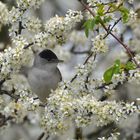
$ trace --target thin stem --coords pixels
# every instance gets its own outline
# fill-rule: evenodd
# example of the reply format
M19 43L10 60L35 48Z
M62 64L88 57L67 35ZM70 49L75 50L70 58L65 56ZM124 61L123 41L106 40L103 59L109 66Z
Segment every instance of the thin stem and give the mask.
M24 49L26 49L33 45L34 43L33 42L29 44L24 47Z
M2 90L1 89L0 94L4 94L9 96L17 101L19 98L19 96L15 95L14 95L13 91L9 92L4 90Z
M43 136L44 138L45 133L43 131L37 139L38 140L42 140Z
M22 21L19 21L19 22L18 34L21 34L23 28L24 29L23 25L22 27Z
M1 127L7 123L7 121L12 120L12 117L10 116L7 117L3 115L0 113L0 127Z
M114 28L119 22L119 20L120 22L122 18L120 17L114 24L109 30L108 28L109 32L104 36L103 40L104 39L110 34L110 31L111 33Z
M82 140L83 138L82 132L82 128L80 127L76 127L75 130L75 138L73 139L78 140Z
M92 56L93 54L93 52L91 52L89 56L87 58L83 64L84 66ZM71 80L70 82L72 82L76 79L78 75L76 74Z

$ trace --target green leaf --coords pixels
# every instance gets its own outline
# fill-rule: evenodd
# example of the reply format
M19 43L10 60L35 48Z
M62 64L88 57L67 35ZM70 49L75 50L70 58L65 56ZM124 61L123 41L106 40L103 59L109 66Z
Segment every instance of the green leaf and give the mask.
M110 83L112 79L113 75L114 68L112 67L110 67L110 68L106 70L103 76L106 83Z
M111 82L113 75L116 74L120 73L121 69L121 64L120 60L117 60L115 61L113 66L106 70L103 76L104 78L104 80L107 84Z
M117 5L113 3L111 3L108 5L112 8L110 9L113 10L117 9Z
M121 63L119 59L118 58L115 62L114 66L114 70L113 74L117 74L120 73L121 65Z
M132 62L130 61L126 63L125 68L127 70L132 70L136 69L136 65Z
M86 37L88 37L89 31L89 29L87 28L85 28L85 33Z
M103 22L106 23L110 22L112 19L112 17L110 16L106 16L103 18Z
M104 5L103 4L99 4L98 7L97 11L98 15L103 16L104 14Z
M89 31L90 30L92 30L94 28L95 24L95 20L94 19L90 19L86 21L83 26L84 26L85 30L85 34L87 38L88 37Z
M96 16L95 16L94 20L95 18L95 24L99 24L101 20L100 16L98 15Z
M129 10L126 8L122 6L120 8L119 6L119 10L121 13L123 23L127 23L127 22L129 18Z

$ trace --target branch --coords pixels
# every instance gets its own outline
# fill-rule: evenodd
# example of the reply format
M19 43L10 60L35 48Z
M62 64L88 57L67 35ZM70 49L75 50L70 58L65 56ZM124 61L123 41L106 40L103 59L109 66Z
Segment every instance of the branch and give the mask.
M127 52L133 61L137 66L139 68L140 67L136 60L135 59L129 47L121 41L122 40L118 38L118 37L108 30L108 29L105 25L101 18L100 19L99 23L100 21L100 23L107 33L108 33L120 43ZM82 0L78 0L83 6L84 8L88 10L93 17L95 17L95 15L92 10L90 10L89 6L85 4Z
M23 25L22 27L22 21L19 21L19 25L18 34L21 34L23 28L24 29Z
M105 39L110 33L110 31L111 33L114 28L119 22L119 20L120 22L122 18L120 17L114 24L110 29L106 35L105 35L103 39Z
M70 52L77 55L78 53L78 55L81 54L90 54L92 46L87 50L83 51L75 51L76 46L74 44L70 50Z
M93 52L91 52L89 56L87 58L83 64L84 66L92 56L93 54ZM76 74L71 80L70 82L72 82L76 79L78 75ZM96 55L95 54L95 56L96 56Z
M90 133L85 136L87 139L94 139L92 140L99 138L97 137L101 137L104 133L109 133L109 135L112 130L115 130L119 127L113 122L109 124L107 124L107 125L97 129L96 131Z
M17 101L19 98L19 96L18 95L14 95L14 90L12 91L8 91L10 92L3 90L2 91L1 89L0 94L4 94L9 96Z
M43 131L37 139L38 140L42 140L43 136L44 138L45 133Z
M91 52L87 50L85 51L72 51L70 52L76 55L79 54L77 55L84 54L89 54Z
M0 81L0 90L2 86L5 81L5 79L4 79Z
M74 139L77 140L82 140L83 138L82 132L82 128L81 127L77 127L76 129L75 127L75 135Z
M1 127L6 124L7 121L12 119L12 117L11 116L7 117L6 117L0 113L0 127Z
M24 47L24 49L26 49L33 45L34 43L33 42L29 44Z
M44 133L43 131L37 139L38 140L42 140L45 135L45 131ZM45 140L49 140L47 139L51 136L47 135L45 139Z
M106 86L108 86L114 83L111 82L110 83L106 84L108 83L104 83L100 86L94 88L97 90L102 89L100 90L106 89ZM100 101L106 101L104 100L108 99L108 95L106 94L102 96L99 100ZM116 86L115 84L115 86L116 87L112 88L112 90L116 90L122 85L119 81ZM129 75L130 74L126 72L125 75L126 73L126 79L124 79L123 84L124 84L128 81ZM127 76L128 76L128 77L127 78Z

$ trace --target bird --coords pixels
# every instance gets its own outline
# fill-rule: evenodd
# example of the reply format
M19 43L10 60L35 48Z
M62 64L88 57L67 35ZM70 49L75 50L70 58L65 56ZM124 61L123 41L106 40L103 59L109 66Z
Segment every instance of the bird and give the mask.
M22 66L20 73L26 77L30 87L33 92L34 93L38 96L39 100L44 103L46 102L46 98L48 98L51 92L51 90L55 90L58 86L59 82L63 81L62 80L62 76L60 71L58 67L57 68L58 63L64 62L62 61L64 60L59 60L55 53L52 51L48 49L44 49L44 50L36 54L35 55L33 65L30 67L26 66Z

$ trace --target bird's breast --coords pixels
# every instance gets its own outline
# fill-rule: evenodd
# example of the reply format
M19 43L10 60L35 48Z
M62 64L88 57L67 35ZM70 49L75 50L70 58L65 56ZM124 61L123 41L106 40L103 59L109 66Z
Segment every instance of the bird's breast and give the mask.
M40 69L36 68L34 68L30 70L28 76L28 81L31 88L33 92L37 94L41 101L42 100L46 99L46 97L48 97L52 88L54 90L57 88L58 84L61 80L61 75L58 68L56 71L48 72L45 70Z

